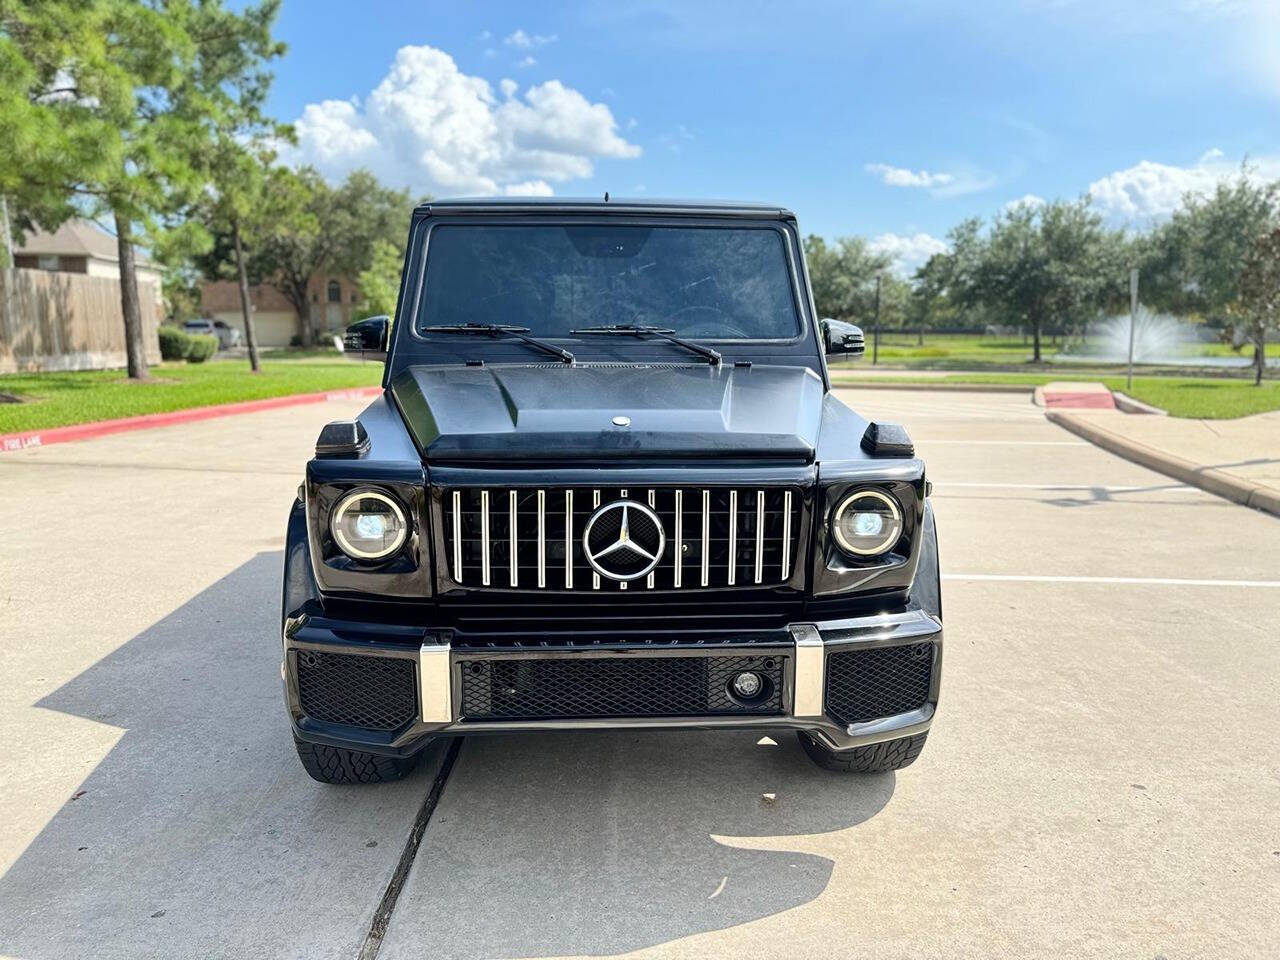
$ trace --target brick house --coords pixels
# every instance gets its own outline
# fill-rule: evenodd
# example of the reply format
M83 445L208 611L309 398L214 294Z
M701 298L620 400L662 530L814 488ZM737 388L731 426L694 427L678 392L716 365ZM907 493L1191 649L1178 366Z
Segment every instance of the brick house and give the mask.
M340 334L352 321L352 309L360 299L358 287L350 277L318 273L312 277L308 287L313 328L326 334ZM294 307L279 289L269 283L250 285L250 302L255 322L255 331L259 345L266 347L288 346L295 337L301 336L301 321ZM212 319L221 320L238 329L243 325L238 283L234 280L202 281L201 288L202 314Z

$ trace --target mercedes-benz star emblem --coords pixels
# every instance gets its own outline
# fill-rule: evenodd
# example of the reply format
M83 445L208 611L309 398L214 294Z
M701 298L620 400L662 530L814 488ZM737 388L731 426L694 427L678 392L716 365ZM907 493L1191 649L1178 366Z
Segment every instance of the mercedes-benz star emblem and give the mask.
M591 567L603 576L616 581L630 581L645 576L656 567L664 551L665 535L661 521L657 514L646 505L625 498L602 506L589 518L583 536L583 551Z

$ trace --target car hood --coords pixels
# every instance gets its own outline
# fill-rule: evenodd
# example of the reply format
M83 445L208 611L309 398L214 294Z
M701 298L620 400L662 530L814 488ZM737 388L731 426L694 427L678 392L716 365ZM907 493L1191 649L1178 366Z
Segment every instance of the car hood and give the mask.
M390 390L422 455L430 461L464 461L644 458L743 458L813 460L822 416L823 384L811 369L799 366L623 365L614 364L532 365L422 366L409 367L393 379Z

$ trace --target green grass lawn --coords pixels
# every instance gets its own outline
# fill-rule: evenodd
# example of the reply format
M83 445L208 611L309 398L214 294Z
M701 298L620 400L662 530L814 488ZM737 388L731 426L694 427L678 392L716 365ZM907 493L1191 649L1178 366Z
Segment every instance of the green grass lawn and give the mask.
M326 390L370 386L380 384L383 368L382 363L345 360L335 353L286 359L267 358L262 365L262 373L251 374L247 360L218 360L202 364L164 363L152 367L152 382L131 383L121 370L0 375L0 393L18 396L24 403L0 403L0 434L25 431L144 414Z
M1050 374L1024 374L1004 372L952 374L928 378L909 375L874 378L873 383L895 383L1011 384L1031 387L1061 380L1099 380L1110 389L1123 391L1138 399L1168 411L1171 416L1210 419L1227 419L1280 409L1280 380L1266 380L1256 388L1251 379L1194 377L1134 377L1132 390L1126 390L1124 376L1084 376L1070 368ZM832 370L833 382L838 386L856 386L870 379L859 380L855 372L842 368Z
M924 345L919 345L916 336L910 332L894 331L881 334L877 361L883 365L904 367L910 369L970 369L975 367L996 366L1006 367L1029 364L1032 353L1031 341L1016 337L1008 338L926 332ZM1187 343L1179 346L1176 351L1178 356L1233 357L1250 357L1250 352L1239 353L1224 343ZM1055 345L1049 336L1042 339L1042 361L1047 361L1064 349L1061 344ZM873 350L871 331L867 330L867 360L871 359ZM1074 343L1070 349L1074 353L1088 352ZM1053 368L1065 367L1065 364L1055 364Z

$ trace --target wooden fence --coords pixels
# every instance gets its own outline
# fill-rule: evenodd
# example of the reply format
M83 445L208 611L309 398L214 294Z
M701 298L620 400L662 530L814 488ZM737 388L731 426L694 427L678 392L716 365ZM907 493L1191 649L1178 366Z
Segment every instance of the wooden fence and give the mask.
M119 368L127 364L119 281L112 278L26 269L0 269L0 373L23 371L56 371ZM160 362L159 347L156 331L159 309L157 285L143 282L138 287L148 363Z

